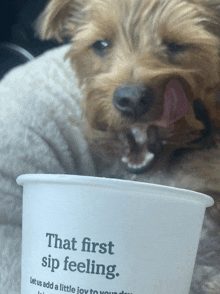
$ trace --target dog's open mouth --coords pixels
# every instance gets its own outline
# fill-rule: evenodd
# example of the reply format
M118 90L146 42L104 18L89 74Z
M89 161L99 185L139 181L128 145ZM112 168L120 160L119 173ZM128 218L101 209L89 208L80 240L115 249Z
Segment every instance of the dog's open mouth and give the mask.
M146 124L136 125L132 125L130 132L127 133L124 139L126 143L126 149L125 154L122 158L122 161L127 167L131 172L138 173L144 172L146 169L150 167L153 162L155 158L161 151L163 147L164 143L164 139L161 133L163 133L163 129L172 129L173 123L179 120L185 116L188 112L190 108L190 104L188 100L185 92L180 82L176 80L170 80L165 87L165 91L163 97L163 112L162 117L158 120Z
M122 138L126 144L126 149L125 154L122 158L122 162L126 165L130 172L139 173L143 172L146 168L150 166L154 159L156 154L156 149L155 152L153 150L149 150L150 143L149 142L147 133L149 132L150 128L150 126L145 132L145 130L138 127L132 127L130 132L126 135L126 138ZM161 142L157 145L161 147ZM159 142L159 140L156 141Z

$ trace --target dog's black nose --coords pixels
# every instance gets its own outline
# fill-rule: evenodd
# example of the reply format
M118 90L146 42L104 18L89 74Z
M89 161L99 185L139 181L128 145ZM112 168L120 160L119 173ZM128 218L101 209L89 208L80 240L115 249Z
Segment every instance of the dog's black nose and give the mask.
M139 119L142 116L147 113L152 106L155 100L155 95L153 89L150 87L139 86L131 85L125 85L118 87L115 91L113 97L113 102L115 107L120 111L123 116L130 117L135 119Z

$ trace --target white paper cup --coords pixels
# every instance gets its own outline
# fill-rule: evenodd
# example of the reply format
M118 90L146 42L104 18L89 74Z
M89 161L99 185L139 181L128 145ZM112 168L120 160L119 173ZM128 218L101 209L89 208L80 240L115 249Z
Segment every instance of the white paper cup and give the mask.
M58 293L95 294L188 294L194 266L198 244L204 216L205 208L213 204L212 198L202 194L180 189L150 184L111 179L80 176L58 175L22 175L17 180L18 184L23 185L23 230L22 263L22 294L54 294Z

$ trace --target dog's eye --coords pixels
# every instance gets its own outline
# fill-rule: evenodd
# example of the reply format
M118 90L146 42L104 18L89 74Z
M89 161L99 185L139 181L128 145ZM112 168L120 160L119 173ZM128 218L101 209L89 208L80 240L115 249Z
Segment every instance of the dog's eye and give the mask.
M96 41L92 46L93 49L96 54L102 57L104 57L107 53L107 49L111 47L111 42L108 40L98 40L100 41Z
M176 54L180 53L181 52L185 51L185 50L187 46L185 45L180 44L173 42L169 42L171 43L167 43L166 45L169 52L169 53Z

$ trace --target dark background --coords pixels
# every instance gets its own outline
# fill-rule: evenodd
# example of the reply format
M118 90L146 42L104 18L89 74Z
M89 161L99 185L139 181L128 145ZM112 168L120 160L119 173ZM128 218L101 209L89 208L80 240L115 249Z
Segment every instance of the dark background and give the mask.
M0 78L11 68L15 66L23 63L27 61L25 57L21 54L15 50L8 48L8 44L14 44L19 46L25 49L35 57L41 54L45 51L49 49L60 45L55 41L42 41L37 37L35 32L34 25L36 19L47 3L47 0L0 0Z
M11 42L19 45L30 51L34 54L38 55L47 49L56 45L56 42L42 42L35 36L34 27L34 22L38 16L45 6L47 2L46 0L0 0L0 42Z

